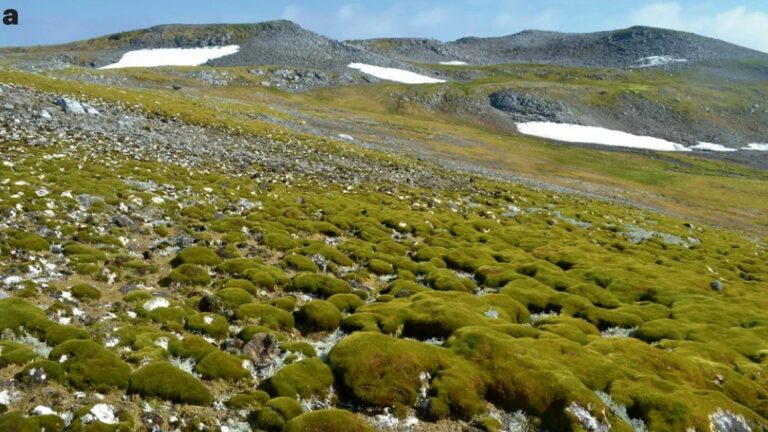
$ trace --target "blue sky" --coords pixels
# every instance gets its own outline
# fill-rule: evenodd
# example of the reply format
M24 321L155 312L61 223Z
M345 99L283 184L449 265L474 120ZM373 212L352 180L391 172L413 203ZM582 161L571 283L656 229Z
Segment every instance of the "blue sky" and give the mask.
M290 19L309 29L340 39L392 36L415 36L451 40L467 35L490 36L510 34L526 29L537 29L582 32L620 28L640 24L692 31L768 52L768 0L709 1L695 0L661 1L606 0L441 0L379 1L331 0L319 1L313 0L273 1L257 0L134 0L130 1L106 0L0 0L0 10L12 7L19 11L20 25L16 27L0 26L0 46L60 43L164 23L255 22L279 18Z

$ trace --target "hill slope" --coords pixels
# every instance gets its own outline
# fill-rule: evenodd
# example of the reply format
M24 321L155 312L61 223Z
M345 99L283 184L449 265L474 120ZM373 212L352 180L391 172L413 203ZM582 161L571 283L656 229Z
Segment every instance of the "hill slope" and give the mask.
M473 64L535 63L598 67L618 67L622 68L644 66L654 61L648 57L667 57L671 59L684 59L690 62L709 60L733 60L759 58L768 58L767 54L690 33L647 27L633 27L627 29L583 34L550 32L530 30L507 36L486 38L469 37L450 42L444 42L428 39L378 39L355 41L349 43L370 51L402 60L433 63L449 61L462 61Z
M123 53L133 50L152 48L187 48L228 45L240 45L241 49L237 54L215 60L212 65L223 66L277 65L323 69L340 69L353 62L359 62L384 66L410 67L400 62L326 37L305 29L290 21L281 20L252 24L172 25L162 25L139 30L117 33L97 38L60 45L27 48L5 49L0 52L43 56L57 56L65 61L83 66L99 67L116 62Z
M0 333L0 430L66 430L62 417L72 422L68 428L138 430L161 424L188 430L395 430L406 421L418 432L477 430L640 431L646 430L757 431L768 425L766 243L742 234L614 203L473 176L398 155L384 154L254 121L255 105L167 89L119 89L29 74L2 72L2 85L0 191ZM71 108L82 101L91 113ZM305 110L324 107L305 100Z

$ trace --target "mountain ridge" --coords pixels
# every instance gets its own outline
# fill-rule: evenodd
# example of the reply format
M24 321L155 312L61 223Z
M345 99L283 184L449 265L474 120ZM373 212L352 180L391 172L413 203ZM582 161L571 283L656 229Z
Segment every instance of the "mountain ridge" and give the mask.
M694 62L712 60L732 60L768 58L768 54L723 41L691 33L644 26L636 26L623 29L586 33L571 33L536 30L527 30L503 36L487 37L464 37L446 43L434 39L412 38L385 38L347 41L354 45L404 61L435 62L456 60L476 64L535 63L575 66L626 68L638 66L638 61L651 56L668 56Z
M275 20L256 23L226 24L165 24L56 45L29 47L1 48L0 53L38 53L51 52L65 54L64 60L82 66L99 67L114 61L127 51L150 48L186 48L235 44L243 46L239 53L210 62L215 66L277 65L339 69L351 62L358 62L411 69L406 63L434 63L458 61L481 65L521 63L554 64L569 66L628 68L644 66L643 59L650 57L670 57L688 63L717 60L768 59L768 54L719 40L691 33L645 26L587 33L570 33L529 29L508 35L489 37L468 36L446 42L435 39L402 37L350 40L337 40L307 29L289 20Z

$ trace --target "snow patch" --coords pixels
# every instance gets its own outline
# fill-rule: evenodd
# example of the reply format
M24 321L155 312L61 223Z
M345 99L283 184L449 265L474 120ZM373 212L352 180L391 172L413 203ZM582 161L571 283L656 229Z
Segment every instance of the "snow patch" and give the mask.
M408 84L442 83L446 81L400 69L376 66L362 63L350 63L347 67L358 70L364 73L381 79Z
M160 308L165 308L170 306L170 302L166 299L161 297L156 297L150 300L149 300L143 304L143 308L147 311L151 311Z
M96 404L91 408L90 413L99 421L105 424L115 424L119 423L119 419L117 417L115 413L115 409L112 405L104 404Z
M160 337L154 341L154 345L166 350L168 349L169 341L170 340L166 337Z
M182 66L198 66L204 64L210 60L230 55L237 53L240 49L240 45L229 45L227 46L192 48L177 48L145 49L130 51L124 54L118 62L105 66L99 69L108 69L132 67Z
M748 144L747 146L742 148L742 150L759 151L768 151L768 144L764 143L751 143L753 144Z
M40 405L38 405L32 410L32 414L38 416L47 416L51 415L56 416L57 414L55 411L50 408L46 406Z
M528 122L526 123L517 123L518 131L523 134L565 142L594 144L618 147L678 152L691 151L684 145L652 137L635 135L624 132L597 127L547 122Z
M696 145L691 147L691 149L696 150L708 151L715 152L734 152L738 149L729 148L720 144L701 142Z
M7 390L3 390L1 391L0 392L0 405L6 405L6 406L10 404L12 398L10 392Z
M441 62L438 64L443 65L456 66L467 65L467 63L462 61L458 61L454 60L455 61L447 61Z
M671 56L665 55L659 56L651 56L642 58L637 61L638 67L642 68L649 67L655 67L662 66L670 64L687 62L687 59L681 58L676 58Z

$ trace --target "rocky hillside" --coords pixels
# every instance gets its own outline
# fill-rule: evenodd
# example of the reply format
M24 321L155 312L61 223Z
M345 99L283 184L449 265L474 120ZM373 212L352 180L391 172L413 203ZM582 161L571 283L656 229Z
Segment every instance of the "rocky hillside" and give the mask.
M569 66L624 68L682 65L715 60L767 59L768 55L721 41L689 33L646 27L634 27L622 30L583 34L575 34L539 31L525 31L508 36L487 38L467 37L450 42L427 39L402 38L362 40L342 42L317 34L289 21L282 20L251 24L192 25L164 25L55 46L0 50L0 54L29 56L40 59L53 57L75 65L97 67L116 62L124 52L145 48L187 48L236 44L241 46L239 53L214 60L211 64L219 66L275 65L333 70L339 70L354 62L414 70L407 62L430 63L458 61L476 65L519 63L554 64Z
M118 33L98 38L57 46L10 50L6 49L5 53L25 53L46 56L55 55L64 61L83 66L99 67L115 62L127 51L150 48L187 48L230 45L240 45L240 51L236 54L215 60L212 65L224 66L278 65L331 70L344 69L349 63L358 62L386 66L394 66L411 69L402 62L337 41L307 30L290 21L270 21L256 24L192 25L162 25L140 30Z
M555 64L573 66L629 68L679 63L683 60L694 62L709 60L766 59L768 55L724 42L688 33L648 27L633 27L627 29L585 34L576 34L528 30L508 36L487 38L467 37L449 43L428 39L378 39L349 42L364 49L401 60L432 63L454 61L461 61L472 64L534 63L541 64Z

